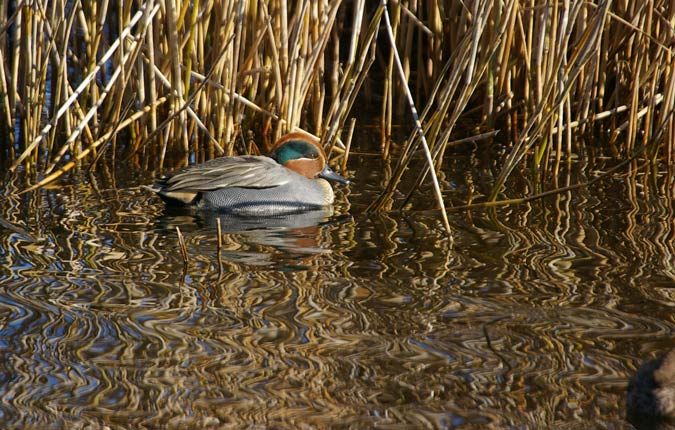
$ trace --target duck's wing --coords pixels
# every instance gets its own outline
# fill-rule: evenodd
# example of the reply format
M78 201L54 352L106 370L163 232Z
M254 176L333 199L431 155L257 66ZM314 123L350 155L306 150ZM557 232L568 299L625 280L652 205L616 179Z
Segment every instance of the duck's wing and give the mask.
M163 193L180 192L196 193L215 190L228 187L265 188L276 187L288 183L297 174L282 166L272 159L265 156L239 156L235 157L225 157L216 159L197 165L191 166L169 177L157 180L154 187Z

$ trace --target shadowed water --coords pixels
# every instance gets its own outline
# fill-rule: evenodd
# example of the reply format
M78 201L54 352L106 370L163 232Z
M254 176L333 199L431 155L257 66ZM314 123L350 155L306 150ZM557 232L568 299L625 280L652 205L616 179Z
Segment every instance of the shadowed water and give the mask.
M338 201L333 211L254 222L222 217L223 238L219 253L215 215L165 211L162 202L137 185L150 182L151 173L128 177L116 172L117 183L76 175L54 188L18 196L12 192L23 188L22 176L5 177L1 216L30 233L0 228L0 420L5 428L50 429L382 428L386 429L453 428L632 429L623 416L626 381L641 361L673 348L674 264L673 177L659 173L620 174L594 185L528 204L490 210L451 213L452 236L448 238L435 211L363 213L381 189L383 167L377 157L353 155L351 162L354 183L337 189ZM473 158L455 157L444 168L448 201L461 202L470 183L480 184L491 171ZM579 161L573 171L561 173L573 183L588 180L598 173ZM508 195L520 195L535 186L525 177L515 177ZM185 272L175 227L184 235L189 257ZM431 192L416 196L415 208L434 208Z

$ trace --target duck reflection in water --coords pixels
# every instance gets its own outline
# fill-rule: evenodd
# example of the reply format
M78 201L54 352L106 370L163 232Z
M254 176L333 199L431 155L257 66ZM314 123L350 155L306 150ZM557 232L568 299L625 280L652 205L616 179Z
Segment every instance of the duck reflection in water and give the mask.
M627 418L638 430L654 429L663 430L675 430L675 348L665 355L645 363L640 367L630 381L626 400Z
M174 233L177 225L182 232L193 236L202 235L208 238L216 238L217 221L220 220L222 233L230 238L230 243L223 248L223 256L230 261L254 264L269 264L271 256L268 249L259 246L272 247L284 252L289 258L294 254L297 258L324 253L331 251L322 243L322 230L333 225L349 222L352 218L348 215L334 215L332 207L274 216L254 217L204 211L195 212L179 208L166 207L163 215L157 219L156 229ZM212 240L201 242L203 246L215 245ZM212 251L204 250L197 252L209 253Z

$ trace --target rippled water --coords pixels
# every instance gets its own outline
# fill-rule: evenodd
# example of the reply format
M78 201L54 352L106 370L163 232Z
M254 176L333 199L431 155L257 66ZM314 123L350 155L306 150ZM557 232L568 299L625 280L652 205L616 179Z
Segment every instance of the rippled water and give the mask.
M351 187L339 187L335 213L314 213L257 224L222 218L223 242L219 253L214 216L164 212L163 203L137 185L151 182L152 174L142 170L75 176L50 189L18 196L12 193L22 188L21 177L6 176L0 215L33 235L0 228L0 420L5 428L46 429L386 428L631 429L624 417L623 398L628 377L641 361L673 347L675 295L673 177L662 172L622 174L589 187L525 205L451 214L452 238L447 237L434 210L364 214L365 207L376 197L387 169L376 156L353 155ZM474 158L456 156L445 166L448 202L464 200L470 182L485 193L491 171ZM597 172L578 161L568 173L572 183L592 178ZM537 186L517 174L509 187L513 196ZM182 230L190 257L185 271L175 227ZM413 207L433 208L433 197L425 191Z

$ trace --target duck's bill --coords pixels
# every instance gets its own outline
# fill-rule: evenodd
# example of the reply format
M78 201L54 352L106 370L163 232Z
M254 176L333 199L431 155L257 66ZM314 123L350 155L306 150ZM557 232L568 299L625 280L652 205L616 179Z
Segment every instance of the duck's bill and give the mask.
M351 182L332 170L329 166L325 165L327 166L319 173L319 177L329 180L345 184L349 184Z

